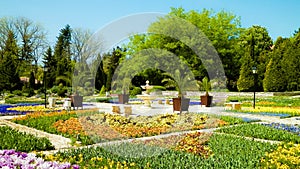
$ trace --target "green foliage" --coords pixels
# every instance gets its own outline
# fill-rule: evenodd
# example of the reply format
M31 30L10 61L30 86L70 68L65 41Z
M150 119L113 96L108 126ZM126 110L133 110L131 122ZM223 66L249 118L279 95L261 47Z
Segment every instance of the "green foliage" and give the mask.
M209 94L208 93L211 89L211 83L209 81L208 77L204 77L202 80L201 87L202 85L202 89L206 91L206 95L208 96Z
M99 93L100 95L104 95L106 91L106 89L104 85L101 87L101 89Z
M28 152L35 151L39 151L52 150L55 148L47 138L38 138L31 134L27 134L25 133L19 132L16 130L6 126L0 126L0 148L1 150L8 149L13 149L17 151Z
M8 90L11 92L16 89L18 89L19 84L20 86L20 81L18 65L19 49L17 45L17 41L15 36L13 32L9 30L7 37L5 41L5 45L0 54L1 54L0 59L0 91L4 90Z
M142 93L142 89L139 87L133 87L133 89L131 89L129 94L131 95L129 96L135 96Z
M23 92L19 90L15 90L12 92L14 95L21 96L23 95Z
M240 72L240 74L239 78L237 82L237 86L238 90L243 92L244 91L253 91L254 85L254 76L251 69L254 65L252 60L250 56L251 55L245 55L242 59L242 64Z
M256 142L249 140L232 136L215 134L208 140L208 146L212 149L213 155L207 158L205 158L192 154L154 146L149 146L141 144L124 143L120 144L110 145L102 147L75 149L56 153L54 156L60 157L60 160L67 160L71 157L79 157L80 153L83 159L74 161L82 167L91 167L93 163L95 168L99 168L107 165L107 159L113 160L115 163L118 162L135 163L130 168L164 168L168 169L179 168L214 168L218 169L229 168L247 168L251 169L260 167L260 160L265 154L265 152L269 152L276 148L276 145L272 145L269 143ZM99 157L104 161L100 163L94 163L91 159L94 157Z
M287 90L288 81L290 81L286 78L288 78L285 73L286 71L286 65L284 65L284 59L291 45L290 39L286 38L284 39L280 37L276 40L274 48L271 54L271 58L266 68L265 77L263 81L264 92L265 91L278 91L278 92Z
M96 98L96 102L98 102L109 103L111 99L112 98L103 97L99 97L101 98Z
M300 95L299 94L299 92L284 92L280 93L274 93L274 96L266 97L258 97L256 101L256 105L259 106L279 107L284 107L288 106L295 107L299 107L300 105L300 98L292 98L288 96ZM227 102L229 102L231 100L237 100L241 101L243 106L247 106L251 107L252 105L253 100L253 96L230 96L227 98Z
M260 125L262 124L242 124L242 125L225 128L221 128L216 131L218 132L230 134L231 134L248 137L261 138L259 139L274 140L288 142L292 142L298 144L300 143L300 138L298 135L288 132L289 131L279 130L271 127Z

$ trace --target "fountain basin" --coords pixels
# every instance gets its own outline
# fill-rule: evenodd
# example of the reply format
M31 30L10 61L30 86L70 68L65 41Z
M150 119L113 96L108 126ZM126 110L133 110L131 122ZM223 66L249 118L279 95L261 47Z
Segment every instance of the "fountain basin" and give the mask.
M144 105L148 107L152 107L151 106L152 101L156 99L157 97L158 99L158 97L154 95L150 95L144 94L142 95L136 95L137 97L138 98L142 100L143 100Z

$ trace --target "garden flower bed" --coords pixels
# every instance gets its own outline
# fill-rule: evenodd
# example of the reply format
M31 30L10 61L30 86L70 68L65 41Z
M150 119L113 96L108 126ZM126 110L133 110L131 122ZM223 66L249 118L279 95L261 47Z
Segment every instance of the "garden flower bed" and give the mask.
M262 123L262 125L263 125L271 127L282 130L284 130L297 134L299 137L300 135L300 127L298 126L293 125L289 125L277 123L269 123L271 124Z
M300 167L300 144L296 145L295 145L292 143L288 143L286 144L282 144L274 151L266 154L266 156L261 159L261 168L293 168L295 169Z
M24 111L18 111L13 109L13 108L21 106L23 107L24 105L24 107L27 106L35 106L39 104L33 103L20 103L18 104L13 105L7 104L0 104L0 115L15 115L26 114L26 112Z
M52 150L54 149L54 147L47 138L38 138L33 135L20 132L16 130L6 126L0 126L0 150L7 149L14 149L18 151L28 152L33 151Z
M300 110L299 108L281 107L257 107L256 109L250 108L244 108L241 110L230 110L231 112L252 113L263 115L274 116L279 116L283 118L295 116L300 116Z
M7 168L7 169L11 168L32 169L36 168L49 169L49 168L56 169L77 169L80 167L77 165L72 165L69 163L60 163L53 161L46 161L39 157L38 157L33 153L28 153L20 152L13 150L0 150L0 168Z
M251 140L228 135L212 134L214 135L202 135L202 133L194 133L181 136L172 136L169 138L164 138L159 141L155 140L151 140L142 142L137 141L132 143L125 143L103 146L69 150L45 157L47 159L57 160L63 162L70 162L73 164L77 164L81 167L90 168L156 168L230 168L260 168L261 164L260 159L264 158L266 152L271 152L276 149L277 146L269 143L256 142ZM179 140L177 143L173 140ZM187 142L187 144L182 143Z
M297 134L289 132L290 131L280 130L259 124L244 124L240 125L224 128L217 129L216 132L231 134L237 135L240 136L250 137L262 139L271 140L281 141L288 142L292 142L298 144L300 143L300 138Z
M58 111L63 109L61 108L45 108L45 106L43 105L30 105L26 106L19 106L7 108L7 110L12 110L20 112L34 112L39 111L37 112L48 111L46 112L53 111Z
M32 113L25 116L13 119L14 122L55 134L59 134L79 141L84 145L92 144L99 142L124 139L129 138L135 138L139 137L150 136L179 131L193 130L218 127L226 125L244 123L243 119L226 116L213 117L203 114L190 113L181 115L174 114L170 114L151 116L145 116L131 117L127 118L123 116L96 112L98 111L86 110L88 111L66 112L65 111L59 112L53 112L49 113L41 112Z

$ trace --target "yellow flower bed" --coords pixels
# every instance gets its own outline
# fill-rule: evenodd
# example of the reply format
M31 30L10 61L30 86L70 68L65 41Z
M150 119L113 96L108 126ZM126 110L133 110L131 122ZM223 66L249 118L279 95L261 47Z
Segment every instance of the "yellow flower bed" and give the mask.
M263 112L280 113L286 113L290 114L294 116L299 116L300 114L300 109L298 108L282 107L257 107L256 109L250 108L243 108L242 111L247 112L259 113Z
M61 161L68 162L72 164L77 164L81 166L79 167L86 169L93 168L110 169L108 168L123 169L134 168L138 168L134 162L118 161L115 161L109 158L101 157L102 156L93 157L87 160L88 159L84 159L84 155L82 154L70 156L66 160L65 157L61 157L60 154L54 154L56 155L49 154L51 155L45 155L47 156L42 155L44 159L51 161ZM147 165L143 168L149 168L150 164L148 162Z
M8 108L7 110L13 110L18 111L27 112L40 111L38 112L45 111L55 111L62 110L62 108L45 108L45 106L43 105L40 105L36 106L20 106Z
M270 153L266 153L266 157L265 157L261 159L262 167L263 168L277 168L284 169L295 168L300 168L300 145L295 145L292 143L287 143L289 144L284 144L279 146L276 150Z
M36 112L26 114L25 116L17 117L12 120L14 120L18 121L19 120L24 120L32 118L47 117L62 115L72 114L76 114L76 112L74 111L66 112L68 111L55 112L51 112L49 113L45 112L41 111L43 112L36 111Z

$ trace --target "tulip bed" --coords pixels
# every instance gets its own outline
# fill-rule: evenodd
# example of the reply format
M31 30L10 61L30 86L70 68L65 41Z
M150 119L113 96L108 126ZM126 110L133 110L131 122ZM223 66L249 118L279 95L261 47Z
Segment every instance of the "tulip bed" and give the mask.
M266 152L270 153L278 147L269 143L256 142L242 138L238 138L234 136L215 134L211 135L200 133L194 133L181 136L172 136L169 138L164 138L159 141L155 140L145 141L144 142L136 141L132 143L124 143L104 146L69 150L45 157L45 159L52 160L57 160L63 162L70 162L84 168L166 168L240 168L260 168L261 165L260 160L264 157ZM177 144L174 140L178 140Z
M9 110L21 112L34 112L39 111L37 112L48 111L55 111L62 110L62 108L45 108L45 106L43 105L30 105L26 106L19 106L7 108L7 110Z
M26 112L25 111L21 111L13 110L13 108L18 107L32 106L36 106L39 104L33 103L20 103L15 105L5 104L0 104L0 115L15 115L26 114Z
M233 112L249 113L253 113L262 115L275 116L280 116L282 118L290 117L295 116L300 116L300 110L299 108L285 107L257 107L256 109L250 108L244 108L241 110L229 110Z
M293 168L295 169L300 167L300 144L296 145L295 145L292 143L288 143L286 144L282 144L274 151L266 154L266 156L261 159L261 168Z
M205 114L193 113L186 113L181 115L175 114L163 114L151 116L133 116L127 117L104 113L99 113L98 110L90 110L51 112L46 112L41 110L33 113L29 113L22 117L15 118L11 121L51 133L58 134L80 141L82 145L87 145L99 142L143 137L175 132L180 131L186 131L218 127L215 133L204 133L195 131L191 133L147 140L136 139L129 142L77 149L63 150L51 155L38 154L39 160L51 161L54 163L44 164L56 168L60 168L57 165L61 164L61 168L94 168L273 168L287 167L294 168L299 168L299 146L294 144L300 144L299 130L298 126L291 126L273 123L269 124L250 124L248 122L259 121L255 119L246 119L227 116L209 116ZM286 142L280 146L266 142L259 142L243 137L261 138L261 139L281 141Z
M33 151L52 150L54 149L54 147L47 138L38 138L33 135L20 132L7 126L1 126L0 129L0 148L1 150L6 149L14 149L19 151L28 152Z
M46 161L39 157L38 157L33 153L28 153L20 152L13 150L0 150L0 168L7 169L13 168L28 169L40 168L41 169L50 169L48 168L57 169L77 169L80 167L77 165L72 165L69 163L60 163L53 161Z
M37 112L28 114L25 116L16 118L11 121L51 133L58 134L80 141L82 145L87 145L99 142L141 137L150 136L179 131L193 130L218 127L226 125L244 123L243 119L226 116L216 117L210 117L204 114L190 113L181 115L173 114L169 114L150 116L126 117L118 115L114 115L105 113L101 113L94 111L89 110L85 111L69 112L64 111L60 112L52 112L48 113L44 112Z
M276 129L284 130L297 134L299 137L300 135L300 126L293 125L289 125L277 123L273 123L267 124L269 123L264 123L261 125L263 125L275 128Z
M300 139L299 135L296 134L288 131L275 129L276 128L266 126L261 124L241 124L243 125L239 125L225 128L221 128L215 131L218 132L223 133L232 134L240 136L250 137L269 140L274 140L288 142L292 142L298 144L300 143Z

